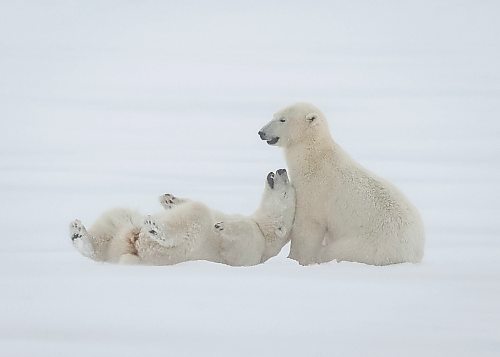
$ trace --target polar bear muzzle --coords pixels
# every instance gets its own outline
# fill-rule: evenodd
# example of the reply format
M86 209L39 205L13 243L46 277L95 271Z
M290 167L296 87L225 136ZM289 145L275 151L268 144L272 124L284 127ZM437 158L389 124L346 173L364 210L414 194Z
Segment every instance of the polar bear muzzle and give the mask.
M277 137L268 137L268 135L262 130L258 132L259 137L260 135L261 140L265 140L269 145L273 145L277 143L279 141L280 137L276 136Z

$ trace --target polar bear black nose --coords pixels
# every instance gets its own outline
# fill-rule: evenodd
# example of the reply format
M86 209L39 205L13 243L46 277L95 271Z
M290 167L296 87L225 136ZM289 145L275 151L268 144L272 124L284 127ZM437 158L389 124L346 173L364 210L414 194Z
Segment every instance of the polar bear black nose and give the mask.
M258 134L263 141L265 137L265 133L263 131L259 131Z

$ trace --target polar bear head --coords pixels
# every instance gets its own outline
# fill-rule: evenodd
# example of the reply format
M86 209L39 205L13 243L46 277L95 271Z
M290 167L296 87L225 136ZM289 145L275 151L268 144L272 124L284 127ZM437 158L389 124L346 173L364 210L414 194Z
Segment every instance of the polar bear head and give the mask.
M312 137L316 137L321 132L328 132L326 121L322 113L313 105L306 103L297 103L281 110L274 114L273 119L258 132L261 139L266 141L270 145L287 147Z
M272 236L279 238L285 238L291 230L292 225L295 213L295 190L291 184L285 169L280 169L275 172L271 172L267 175L264 193L259 208L255 213L259 225L261 229L269 239Z

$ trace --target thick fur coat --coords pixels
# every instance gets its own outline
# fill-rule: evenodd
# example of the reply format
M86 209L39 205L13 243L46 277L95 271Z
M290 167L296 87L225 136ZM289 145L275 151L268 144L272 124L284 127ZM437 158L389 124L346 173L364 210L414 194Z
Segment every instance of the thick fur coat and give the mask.
M281 169L267 176L264 193L259 207L252 216L228 215L218 211L212 210L202 203L177 198L170 194L161 195L160 202L166 210L147 217L136 211L121 208L108 211L97 220L88 231L78 219L70 224L70 236L75 247L84 255L94 260L130 264L169 265L189 260L205 260L237 266L257 265L276 255L288 241L295 213L295 192L289 181L286 170Z
M423 224L418 211L400 191L390 183L367 170L350 157L331 137L326 118L316 107L305 103L298 103L276 113L272 121L262 128L258 135L270 145L280 146L284 149L291 180L296 190L296 216L292 231L290 257L304 265L334 260L359 262L376 265L382 265L406 262L420 262L423 256L425 239Z

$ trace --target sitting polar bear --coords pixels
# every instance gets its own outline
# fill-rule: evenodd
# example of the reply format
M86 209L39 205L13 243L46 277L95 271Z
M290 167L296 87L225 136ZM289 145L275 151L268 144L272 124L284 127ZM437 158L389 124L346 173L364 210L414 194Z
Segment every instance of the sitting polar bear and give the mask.
M160 202L165 210L152 216L145 217L138 212L127 209L114 209L103 214L88 231L78 219L70 224L70 235L74 245L83 255L97 261L104 261L128 264L168 265L190 260L205 260L237 266L246 266L259 264L276 255L289 240L289 234L293 223L295 208L295 192L289 181L286 170L281 169L267 176L265 189L260 206L252 216L227 215L210 209L202 203L177 198L170 194L161 195Z
M304 265L334 260L359 262L376 265L382 265L406 262L421 262L425 243L423 224L417 210L395 186L371 173L356 162L332 140L325 117L316 107L305 103L298 103L276 113L271 121L259 131L260 138L269 144L284 147L291 181L296 191L296 214L291 236L291 248L289 257Z

